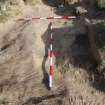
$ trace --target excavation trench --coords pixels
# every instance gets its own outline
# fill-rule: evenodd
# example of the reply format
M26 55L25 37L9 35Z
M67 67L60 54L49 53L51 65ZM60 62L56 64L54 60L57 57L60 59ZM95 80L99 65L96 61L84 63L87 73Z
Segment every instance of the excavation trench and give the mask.
M15 95L15 99L17 99L17 103L21 101L21 103L25 102L26 105L32 105L28 103L37 104L39 104L46 100L50 103L50 100L59 100L62 102L63 97L67 97L61 92L64 90L64 86L68 88L67 84L65 84L65 77L64 79L62 75L66 75L66 72L70 71L69 70L69 64L70 64L74 67L71 70L74 68L82 68L85 72L86 70L87 74L91 76L93 73L95 78L99 76L100 76L98 72L96 77L96 69L100 61L100 58L97 51L96 46L95 39L94 26L88 26L82 25L82 26L78 28L76 24L74 27L60 27L55 24L59 24L59 22L53 24L57 27L53 27L53 50L55 53L55 55L53 59L54 63L53 83L54 91L49 91L48 88L48 70L49 65L47 65L47 62L48 58L45 58L48 53L48 51L50 43L49 22L39 22L36 24L30 24L30 22L24 22L22 23L17 25L16 27L12 29L11 34L10 32L3 37L3 41L5 44L3 43L3 47L1 47L1 53L0 57L3 59L1 63L2 67L1 65L0 69L4 71L0 73L1 79L0 83L1 87L1 95L5 92L10 91L11 98L14 93ZM5 58L2 58L8 55L9 58L9 55L10 54L12 54L9 59ZM45 28L42 27L38 27L42 24L46 25L45 26ZM7 100L8 103L9 101L5 93L4 97L5 96ZM24 97L25 99L22 98L21 100L17 97ZM63 54L58 54L59 52L63 52ZM67 79L71 78L68 75ZM15 93L16 89L19 92ZM8 53L10 52L8 51L14 51L11 53ZM98 81L95 79L94 83ZM58 90L62 90L59 93ZM34 28L36 30L33 30L33 26ZM47 74L47 78L46 80L46 76ZM99 78L99 82L101 81ZM95 84L94 86L96 89ZM16 32L16 34L13 33ZM70 84L70 82L67 83ZM64 93L66 93L65 90ZM58 92L58 94L55 93ZM5 53L2 52L4 51ZM33 98L28 98L31 97Z

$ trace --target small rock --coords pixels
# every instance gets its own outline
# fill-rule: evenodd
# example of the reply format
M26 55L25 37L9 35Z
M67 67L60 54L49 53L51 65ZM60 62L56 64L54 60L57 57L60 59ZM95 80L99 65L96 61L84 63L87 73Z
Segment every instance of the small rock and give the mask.
M86 14L87 14L88 11L84 8L80 6L79 6L75 8L75 13L79 15Z

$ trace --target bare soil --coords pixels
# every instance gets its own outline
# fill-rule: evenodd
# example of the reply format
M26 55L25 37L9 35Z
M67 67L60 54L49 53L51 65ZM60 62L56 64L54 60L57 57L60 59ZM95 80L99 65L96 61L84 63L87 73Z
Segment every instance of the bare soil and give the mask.
M86 40L86 31L83 25L79 22L70 28L69 26L62 27L61 22L57 20L53 21L53 36L54 40L53 45L53 49L55 53L63 52L62 56L58 54L53 57L54 68L53 77L53 86L51 90L49 90L48 85L48 76L49 62L49 58L45 56L49 47L50 40L49 39L49 27L50 21L46 20L46 21L39 20L31 21L23 21L21 22L12 20L5 23L0 24L0 104L3 105L105 105L105 96L104 92L100 91L93 87L91 83L94 82L94 74L86 70L86 69L83 65L92 67L95 63L91 61L88 48L88 43ZM34 7L28 6L24 6L22 10L22 15L17 16L16 18L20 17L33 16L41 16L39 17L54 15L52 16L56 16L56 15L49 6L44 5L41 1ZM63 22L64 24L68 23L65 19Z

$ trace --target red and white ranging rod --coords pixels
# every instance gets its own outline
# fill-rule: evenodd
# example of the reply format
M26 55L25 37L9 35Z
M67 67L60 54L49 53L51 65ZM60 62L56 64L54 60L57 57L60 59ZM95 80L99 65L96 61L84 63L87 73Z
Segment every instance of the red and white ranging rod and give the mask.
M77 17L73 16L60 16L52 17L54 16L42 17L38 17L32 16L34 17L29 17L21 18L17 19L17 21L21 21L28 20L26 21L31 20L29 21L34 20L41 19L39 20L44 20L48 19L46 20L55 19L75 19Z
M53 39L52 27L52 23L51 21L50 30L49 28L50 34L50 41L51 39L50 44L50 48L49 55L50 61L49 74L49 86L51 89L52 85L52 81L53 71L53 62L52 64L53 60L53 41L52 43Z

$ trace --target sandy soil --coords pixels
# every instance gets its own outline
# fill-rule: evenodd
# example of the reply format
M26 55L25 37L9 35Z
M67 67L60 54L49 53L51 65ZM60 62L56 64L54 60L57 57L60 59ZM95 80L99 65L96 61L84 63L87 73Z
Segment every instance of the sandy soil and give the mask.
M69 67L65 67L68 56L72 55L70 54L71 50L69 52L68 50L72 45L75 40L76 36L72 35L70 35L70 33L75 34L75 33L72 29L72 32L69 28L63 29L61 28L63 27L58 28L59 26L60 25L56 26L56 24L60 24L60 21L53 21L54 23L54 51L62 52L62 51L66 54L63 56L59 56L53 57L54 64L54 68L53 87L50 91L48 88L48 84L46 82L46 75L48 74L49 62L49 58L45 59L46 50L45 48L49 49L49 37L48 26L50 22L51 21L44 21L40 20L32 21L25 21L21 22L17 21L12 21L12 20L7 22L0 25L0 79L0 104L3 105L105 105L105 96L103 92L100 92L90 86L89 80L89 76L85 70L84 69L80 69L77 67L75 67L71 64L69 64ZM51 10L51 8L45 5L41 2L34 7L26 6L22 9L22 15L15 18L17 18L23 16L23 17L36 15L37 16L47 16L51 15L56 16ZM64 75L60 75L63 69L67 69L68 70ZM58 65L64 65L64 68L62 68ZM83 54L87 55L87 52ZM66 37L65 33L67 33ZM81 33L80 29L79 32ZM79 55L79 50L78 53Z

